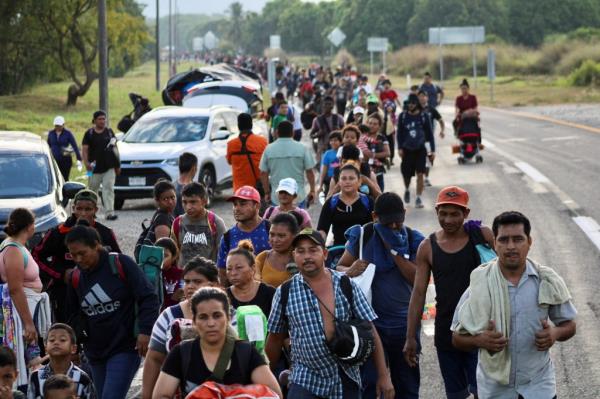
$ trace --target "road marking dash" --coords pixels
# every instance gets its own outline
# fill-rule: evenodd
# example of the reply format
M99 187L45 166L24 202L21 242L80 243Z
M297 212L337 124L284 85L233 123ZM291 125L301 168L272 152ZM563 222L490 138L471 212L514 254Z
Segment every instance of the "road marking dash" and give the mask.
M538 170L531 165L525 162L520 161L515 163L515 166L518 168L536 182L539 183L548 183L551 181Z
M562 136L560 137L550 137L541 139L542 142L561 141L565 141L579 138L576 136Z
M585 216L577 216L572 218L573 220L587 236L594 245L600 250L600 226L593 218Z

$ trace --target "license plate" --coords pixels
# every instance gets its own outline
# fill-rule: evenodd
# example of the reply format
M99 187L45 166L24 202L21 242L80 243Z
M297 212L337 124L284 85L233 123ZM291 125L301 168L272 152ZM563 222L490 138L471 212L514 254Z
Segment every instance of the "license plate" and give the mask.
M145 186L146 184L146 178L144 177L129 177L129 186Z

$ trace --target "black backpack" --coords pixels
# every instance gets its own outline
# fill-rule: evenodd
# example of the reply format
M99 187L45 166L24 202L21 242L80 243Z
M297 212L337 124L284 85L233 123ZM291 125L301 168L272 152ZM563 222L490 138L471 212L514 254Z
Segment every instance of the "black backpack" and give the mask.
M134 249L134 257L137 263L139 263L139 257L140 251L142 246L153 246L156 240L155 229L158 216L162 213L158 210L153 216L150 222L150 225L146 226L145 223L149 219L145 219L141 224L142 230L136 242Z

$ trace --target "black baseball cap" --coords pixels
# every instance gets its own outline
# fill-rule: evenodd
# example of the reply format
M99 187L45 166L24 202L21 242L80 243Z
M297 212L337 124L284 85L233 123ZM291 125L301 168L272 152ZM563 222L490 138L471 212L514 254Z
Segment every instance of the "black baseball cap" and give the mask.
M307 238L311 240L318 245L324 248L326 247L325 241L322 236L319 232L311 228L305 228L297 234L292 242L292 247L295 248L301 239Z

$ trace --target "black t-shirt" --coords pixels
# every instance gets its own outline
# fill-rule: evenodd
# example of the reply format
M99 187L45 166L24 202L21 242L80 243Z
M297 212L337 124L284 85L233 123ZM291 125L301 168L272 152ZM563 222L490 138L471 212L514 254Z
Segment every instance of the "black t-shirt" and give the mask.
M259 286L258 290L254 298L247 302L243 302L236 299L231 290L231 286L227 289L227 293L230 299L232 307L237 309L240 306L251 305L255 305L259 307L263 312L267 318L269 317L272 303L272 300L276 290L275 288L271 286L261 282Z
M156 227L163 225L168 226L170 230L171 228L174 220L174 216L161 209L158 209L155 213L152 218L153 222L153 230L154 236L156 233L155 234ZM156 236L155 235L155 240L156 240Z
M212 371L209 370L206 365L200 349L200 337L192 341L185 341L175 346L169 353L162 368L162 371L180 380L180 386L184 387L183 397L195 388L205 382L212 380ZM236 341L229 369L225 373L223 380L224 385L238 384L247 385L252 383L251 378L252 372L258 367L266 364L264 359L251 344L245 341ZM186 368L183 364L183 357L182 353L186 350L191 351L189 355L189 363ZM186 375L182 375L186 369L187 371Z
M332 210L331 202L334 197L330 197L325 203L322 208L317 229L327 232L331 226L334 238L334 245L344 245L346 241L344 234L347 229L358 224L363 225L372 221L371 212L373 208L373 203L371 199L367 197L369 204L369 209L367 209L359 197L351 206L347 206L340 198L336 205Z
M82 144L88 146L88 158L89 162L96 162L93 172L96 173L104 173L110 169L113 168L119 167L119 162L108 147L110 141L114 134L111 129L105 128L102 133L96 133L92 127L84 135Z

